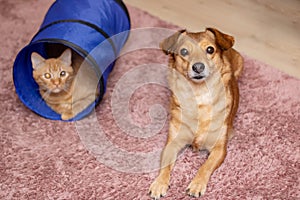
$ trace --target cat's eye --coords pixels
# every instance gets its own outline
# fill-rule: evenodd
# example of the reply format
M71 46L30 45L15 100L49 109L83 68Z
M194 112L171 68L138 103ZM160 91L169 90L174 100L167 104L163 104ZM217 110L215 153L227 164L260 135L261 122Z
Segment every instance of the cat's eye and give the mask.
M180 51L180 54L183 56L185 56L189 54L188 50L186 48L182 48Z
M60 76L62 77L66 76L66 72L65 71L61 71Z
M51 78L51 74L49 73L45 73L44 76L46 79L50 79Z
M213 54L215 50L214 47L210 46L208 46L206 50L207 53L209 54Z

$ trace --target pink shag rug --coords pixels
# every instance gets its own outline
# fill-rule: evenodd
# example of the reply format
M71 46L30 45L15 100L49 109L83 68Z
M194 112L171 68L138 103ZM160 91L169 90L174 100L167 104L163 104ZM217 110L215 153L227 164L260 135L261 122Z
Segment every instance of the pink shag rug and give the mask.
M31 39L38 29L46 12L52 1L20 0L9 1L0 0L1 41L0 88L1 111L0 126L0 199L97 199L101 200L128 199L150 199L147 193L149 186L158 173L158 157L167 137L168 105L169 91L165 85L164 75L167 57L157 49L148 48L132 50L120 57L109 79L107 93L93 115L79 122L69 123L44 119L38 116L24 106L15 94L12 77L12 67L16 55ZM240 88L241 98L239 110L235 122L235 134L228 146L228 154L224 163L212 176L205 195L200 199L300 199L300 151L299 131L300 127L300 81L258 61L245 56L245 70L240 80ZM191 199L184 192L199 166L206 160L206 152L194 152L187 148L179 157L172 175L171 186L165 199ZM158 27L176 30L176 27L133 7L128 7L133 28L144 27Z

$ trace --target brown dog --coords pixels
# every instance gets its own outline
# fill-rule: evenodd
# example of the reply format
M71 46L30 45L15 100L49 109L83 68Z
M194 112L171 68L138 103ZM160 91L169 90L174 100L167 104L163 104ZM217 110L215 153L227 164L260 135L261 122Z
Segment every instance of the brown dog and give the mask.
M239 97L238 84L237 80L241 73L243 68L243 59L239 53L232 48L234 42L234 38L213 28L208 28L203 32L193 33L185 31L180 31L165 39L161 44L161 48L165 53L170 55L170 60L169 64L170 70L168 77L169 85L172 92L170 107L171 116L167 143L161 155L161 167L159 175L151 185L149 191L152 198L157 199L165 195L169 186L171 171L178 154L186 145L190 145L197 150L204 149L208 150L210 154L206 162L201 166L196 175L187 188L187 193L191 196L198 197L204 194L210 177L214 171L221 165L225 158L226 154L226 146L232 132L233 126L233 120L238 108Z

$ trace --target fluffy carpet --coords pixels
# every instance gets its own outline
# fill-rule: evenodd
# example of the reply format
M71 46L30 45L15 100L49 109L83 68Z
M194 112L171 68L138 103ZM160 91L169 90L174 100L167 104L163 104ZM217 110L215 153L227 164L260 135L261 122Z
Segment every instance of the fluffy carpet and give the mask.
M52 1L22 0L7 1L3 0L0 3L1 36L0 91L0 110L2 114L0 121L0 199L149 199L148 190L150 184L158 173L158 156L165 142L168 128L168 103L169 91L165 84L165 67L168 58L156 48L134 48L133 42L130 50L120 57L109 79L107 93L93 115L81 121L69 123L44 119L38 116L24 106L15 94L12 77L13 62L19 50L27 44L38 29L43 17ZM246 56L244 51L245 63L245 70L239 82L241 97L240 106L235 122L235 135L229 143L227 156L224 163L211 177L206 194L200 199L300 199L299 185L300 169L300 144L299 139L300 121L300 81L280 72L269 66ZM205 160L208 155L204 152L197 153L187 148L179 157L172 175L171 186L165 199L191 199L185 194L185 190L197 169ZM160 27L172 29L178 28L137 9L129 6L133 28L142 27ZM148 34L139 36L142 41Z

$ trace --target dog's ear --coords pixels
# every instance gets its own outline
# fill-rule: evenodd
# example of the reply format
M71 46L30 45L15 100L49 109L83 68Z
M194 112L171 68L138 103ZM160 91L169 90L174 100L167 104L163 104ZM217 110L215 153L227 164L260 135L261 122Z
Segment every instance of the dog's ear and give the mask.
M179 31L178 31L172 35L162 41L159 46L160 46L160 47L163 51L166 55L171 54L175 52L176 48L176 44L180 35L184 32L185 32L185 30L181 30Z
M233 46L234 42L234 38L232 36L225 34L214 28L207 28L206 31L209 31L213 33L215 37L217 45L223 50L227 50L231 48Z

